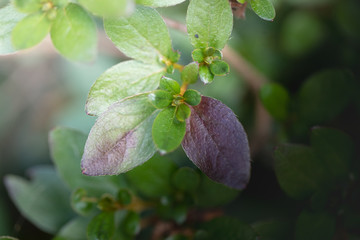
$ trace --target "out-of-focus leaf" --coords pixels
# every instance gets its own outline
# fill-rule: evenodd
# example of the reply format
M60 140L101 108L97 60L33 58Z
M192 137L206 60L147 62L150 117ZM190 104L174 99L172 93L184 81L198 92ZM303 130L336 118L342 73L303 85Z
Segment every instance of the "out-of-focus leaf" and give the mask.
M128 61L122 62L112 67L106 71L99 77L91 88L88 97L86 105L86 112L90 115L99 115L105 111L112 104L126 97L156 89L159 85L160 78L164 74L166 69L156 64L151 64L153 65L131 60L133 61Z
M329 69L331 70L326 70L316 73L307 79L300 89L298 103L299 109L299 114L302 118L304 120L310 124L321 123L325 121L330 120L339 114L346 106L352 98L353 94L353 87L352 76L348 71L337 69Z
M312 149L308 146L298 145L284 144L277 147L275 151L275 172L279 183L282 189L290 196L294 198L301 199L309 196L318 189L320 188L326 179L325 175L326 175L325 169L321 161L317 157Z
M18 12L11 3L9 5L0 9L0 27L1 25L0 32L0 54L6 54L11 53L15 51L14 47L12 46L11 37L11 33L13 29L26 15Z
M172 6L183 2L186 0L136 0L136 3L139 4L152 7L165 7Z
M42 5L41 0L14 0L13 3L17 10L21 12L28 13L33 13L41 9Z
M127 172L126 175L131 185L141 193L141 194L151 198L158 198L172 193L171 177L175 170L176 170L176 166L173 161L164 157L155 156L148 161L142 165L137 167L131 171Z
M261 18L268 21L272 21L275 17L276 13L275 14L275 9L271 1L272 0L249 0L251 7L256 14Z
M31 169L30 173L31 181L28 181L20 177L10 175L5 177L5 183L10 196L13 201L21 213L35 225L43 231L54 234L67 222L71 219L74 214L69 203L70 193L66 187L62 183L61 179L58 178L54 169L50 167L38 167Z
M154 142L157 147L161 153L165 153L170 152L176 149L181 143L184 137L186 130L186 123L177 120L175 116L176 114L176 107L168 107L160 112L155 119L152 128L152 134Z
M199 187L195 193L195 203L197 206L204 207L215 207L225 205L234 200L239 193L239 191L232 189L221 184L215 182L208 178L206 175L202 174L201 176L200 183Z
M327 214L323 213L314 213L303 211L300 215L297 221L296 226L295 236L295 240L301 240L305 239L310 240L326 240L333 239L335 231L335 218Z
M93 177L82 175L80 164L86 139L86 135L78 131L68 128L58 127L51 131L49 135L49 142L52 159L63 181L72 189L84 188L91 195L99 196L106 192L109 193L116 193L118 185L117 187L114 183L115 181L114 177Z
M188 9L186 19L187 28L188 32L192 45L196 48L202 48L212 47L216 49L222 49L225 45L229 38L232 30L233 22L233 17L231 8L228 0L191 0Z
M116 196L117 201L124 205L127 205L131 203L132 199L132 197L129 191L130 190L124 189L120 189L117 194Z
M198 78L198 74L199 68L197 63L194 62L187 65L186 65L181 73L181 78L184 83L188 84L192 84L196 83Z
M90 61L95 58L97 50L97 32L95 23L86 11L80 6L78 4L70 3L64 9L60 9L57 11L57 15L51 27L51 39L56 49L64 56L71 60L80 61Z
M117 17L126 14L126 13L129 8L129 4L133 3L129 0L104 0L100 1L96 0L79 0L79 3L88 10L95 15L101 16L104 17Z
M251 227L251 226L241 222L236 219L228 217L220 217L203 224L202 228L201 228L204 233L202 237L196 236L194 240L217 240L221 239L232 240L256 240L256 235L255 231Z
M105 19L104 26L107 34L119 50L128 56L137 60L148 63L157 63L162 60L169 59L172 51L171 39L167 28L163 20L157 11L149 7L137 6L136 10L129 18Z
M286 221L276 220L266 220L268 221L263 221L257 222L251 225L261 240L286 240L291 239L293 231L292 232L292 227L290 222Z
M38 12L40 13L35 13L24 18L15 26L12 32L12 42L13 46L17 49L23 49L32 47L36 45L42 41L48 33L51 27L51 23L47 17L45 13Z
M286 0L286 2L287 2L294 5L303 6L314 6L312 7L324 5L334 2L334 0Z
M61 228L55 239L63 240L85 240L87 239L86 234L86 229L88 224L90 220L89 218L81 217L77 217L68 222L68 223Z
M181 190L189 192L193 192L198 188L200 181L200 177L198 173L193 169L188 167L184 167L177 170L172 177L172 181L177 188Z
M263 85L260 90L260 98L263 104L266 109L275 119L279 120L283 120L286 118L288 111L288 107L290 98L288 93L286 89L280 85L276 83L269 83L264 85Z
M93 202L85 201L83 199L87 197L87 193L85 189L80 188L73 191L71 198L71 205L74 211L81 215L83 215L85 216L91 213L91 212L94 208L94 204Z
M17 240L19 239L15 238L8 236L0 236L0 240Z
M157 112L148 99L147 94L141 94L132 97L126 98L110 106L110 108L99 117L92 129L86 142L84 152L81 163L83 173L87 175L113 175L125 172L147 161L156 152L156 148L153 142L151 134L151 127L156 116Z
M290 14L284 21L282 26L281 39L282 43L281 45L285 52L291 56L297 57L306 54L319 44L325 35L325 28L318 18L314 16L307 11L299 11Z
M133 236L137 234L140 230L140 219L141 221L139 214L133 211L128 211L123 221L123 223L121 226L122 229L125 234L129 236Z
M330 182L338 182L342 179L346 179L349 172L350 163L353 157L354 149L354 145L350 137L344 133L338 130L329 128L317 127L312 129L311 136L311 145L319 158L321 159L322 163L326 170Z
M245 131L235 115L228 107L219 101L208 97L203 96L200 104L191 108L192 112L190 117L187 121L187 127L186 134L182 143L185 152L191 161L202 171L213 180L239 190L245 188L250 178L250 155L247 137Z
M101 212L101 213L94 217L90 222L87 227L87 234L88 240L107 240L111 239L115 231L114 213L112 212Z
M201 80L204 84L208 84L212 82L214 78L214 74L212 73L207 65L200 65L199 70L199 76Z

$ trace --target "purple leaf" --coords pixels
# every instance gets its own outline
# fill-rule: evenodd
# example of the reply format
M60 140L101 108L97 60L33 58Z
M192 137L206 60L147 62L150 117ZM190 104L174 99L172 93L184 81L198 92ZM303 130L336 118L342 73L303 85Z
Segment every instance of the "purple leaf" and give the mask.
M225 105L218 100L203 96L200 104L191 108L192 112L190 117L187 121L187 131L182 143L183 149L191 161L203 172L210 178L218 182L239 190L244 189L249 180L250 174L250 156L247 136L242 126L233 112Z

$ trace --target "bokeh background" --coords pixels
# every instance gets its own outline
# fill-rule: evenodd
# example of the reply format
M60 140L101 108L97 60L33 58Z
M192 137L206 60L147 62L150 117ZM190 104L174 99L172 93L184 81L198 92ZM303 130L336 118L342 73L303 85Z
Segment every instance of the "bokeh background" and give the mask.
M10 55L0 57L0 179L9 174L25 176L28 168L40 164L51 164L48 143L48 132L56 126L66 126L88 133L96 118L85 115L84 107L89 89L100 74L113 65L126 59L106 38L100 29L99 34L99 52L96 61L87 64L71 62L58 55L48 39L35 48ZM289 91L291 98L295 99L302 84L309 76L323 69L332 68L344 68L351 71L356 81L354 91L360 92L360 88L356 89L359 83L360 69L360 26L359 22L360 4L359 0L275 0L277 16L273 22L266 22L257 17L249 8L246 12L246 19L235 19L233 34L228 44L269 81L280 83ZM306 143L310 127L299 124L290 127L287 133L276 121L272 121L270 136L252 155L253 162L252 178L248 187L228 208L232 215L248 222L260 215L280 216L299 209L293 209L296 204L283 193L272 170L272 152L275 145L281 141ZM203 94L217 98L232 108L243 124L251 139L254 131L255 115L255 94L246 81L236 71L232 71L228 76L215 79L214 83L205 87L200 84L196 86ZM50 235L42 232L22 217L10 200L2 180L0 186L0 235L9 235L25 239L51 239ZM350 134L359 147L360 131L359 125L360 105L360 96L325 124L341 129ZM184 34L176 30L170 30L174 47L181 52L181 63L188 63L191 59L192 47ZM180 22L184 22L188 1L177 6L159 10L162 15ZM169 156L175 159L183 159L185 154L180 150ZM0 0L0 7L5 6L8 1ZM328 108L334 107L329 104L321 107ZM343 91L343 98L350 93ZM98 28L101 28L101 22L98 18Z

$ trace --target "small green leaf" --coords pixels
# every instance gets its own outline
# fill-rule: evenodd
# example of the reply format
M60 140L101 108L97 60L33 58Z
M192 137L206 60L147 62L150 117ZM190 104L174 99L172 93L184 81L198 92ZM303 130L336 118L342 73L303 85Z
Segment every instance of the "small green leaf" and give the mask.
M189 192L194 192L199 186L200 181L200 177L198 173L193 169L188 167L184 167L177 170L172 177L172 181L177 188L184 191Z
M140 219L141 221L139 214L133 211L128 211L121 226L122 229L125 234L129 236L133 236L137 234L140 230Z
M126 55L137 60L148 63L157 63L162 60L169 59L172 54L172 48L170 36L167 28L162 18L157 11L149 7L137 6L136 10L129 18L105 19L104 24L105 30L110 39L112 40L116 47Z
M173 99L173 95L170 93L166 91L162 90L156 90L149 94L148 97L151 103L152 104L157 108L162 109L169 106L172 103Z
M19 22L14 28L12 32L12 40L13 46L17 49L23 49L32 47L36 45L42 41L48 33L50 29L51 24L47 17L45 13L36 13L26 17Z
M284 120L286 117L288 113L288 107L290 98L288 93L286 89L279 84L275 83L268 83L264 85L263 85L260 90L260 98L263 104L266 109L275 119L280 120Z
M45 232L54 234L67 222L72 218L74 214L69 204L70 194L67 188L58 177L55 171L52 167L38 167L30 169L30 181L24 179L13 175L6 176L5 180L5 184L12 200L14 202L21 214L31 221L36 226Z
M21 12L28 13L33 13L41 9L42 5L42 4L41 0L14 0L13 2L15 7Z
M212 47L216 49L222 49L225 45L229 38L232 30L233 22L233 17L231 8L228 0L192 0L189 5L187 13L186 21L188 33L192 44L195 48L205 49L204 48Z
M114 217L114 213L112 212L103 212L93 218L89 224L87 228L87 234L88 240L107 240L111 239L114 233L115 229Z
M62 8L66 7L66 6L69 2L69 0L52 0L51 2L53 3L55 7Z
M165 72L165 68L155 64L151 65L136 61L130 60L118 64L105 71L96 81L91 88L88 97L86 104L86 112L90 115L99 115L108 109L110 105L126 97L156 89L159 85L160 78Z
M126 173L126 176L132 186L140 192L141 194L151 198L159 198L163 196L170 195L174 189L171 184L171 177L176 169L176 165L172 160L162 157L155 156L145 163Z
M272 4L271 0L249 0L250 4L254 12L261 18L268 21L272 21L274 19L276 14L275 11L273 4Z
M79 0L79 3L85 8L95 15L103 17L117 17L123 15L125 15L129 7L128 7L131 2L132 1L126 0L104 0L100 1L96 0Z
M210 65L210 69L212 73L216 76L224 76L230 72L230 70L229 66L225 61L219 60L214 60Z
M165 7L172 6L183 2L186 0L136 0L136 3L139 4L152 7Z
M92 202L86 201L83 199L87 197L87 195L86 190L79 188L72 193L71 200L71 205L74 211L81 215L86 215L90 213L93 208L94 204Z
M152 134L154 142L157 147L161 153L165 153L170 152L176 149L180 145L182 140L185 135L186 129L186 122L180 122L175 118L176 107L170 107L161 111L155 119L152 129Z
M324 213L314 213L303 211L300 215L297 221L296 225L295 236L295 240L301 240L305 239L310 240L324 240L333 239L335 232L335 225L336 221L334 217Z
M19 22L26 16L25 14L18 12L12 4L10 4L5 7L1 8L0 9L0 54L6 54L14 52L15 50L12 44L11 39L11 34L13 29L17 24Z
M193 60L196 62L200 63L204 61L204 58L205 56L202 50L203 49L195 49L194 51L193 49L192 56Z
M53 23L51 30L51 39L56 49L64 56L71 60L80 61L89 61L94 59L96 55L97 45L97 35L96 26L93 20L85 10L77 4L71 3L64 8L57 11L57 15Z
M132 199L132 197L129 191L130 190L124 189L120 189L117 194L117 201L124 205L127 205L131 203Z
M196 105L200 104L201 100L201 94L197 91L193 89L190 89L186 90L183 96L185 102L192 106L196 106Z
M199 70L199 75L201 80L204 84L208 84L212 82L214 78L214 75L210 70L208 66L209 65L200 65Z
M189 107L185 104L179 104L181 105L177 106L176 113L176 119L181 122L183 122L188 118L190 117L191 113L191 111Z
M151 128L155 117L158 112L149 101L147 94L142 94L126 98L114 104L98 118L95 124L91 130L85 146L81 164L83 173L87 175L97 176L100 175L114 175L126 172L150 159L156 151L151 134Z
M180 86L178 82L170 78L164 77L163 76L160 80L160 89L165 90L175 95L180 93Z
M90 219L85 217L78 217L73 219L67 223L62 227L54 240L78 240L87 239L86 234L86 229Z
M199 68L197 63L194 62L187 65L186 65L181 73L181 78L184 83L189 84L193 84L197 82L198 76Z
M100 199L97 204L97 207L102 211L111 212L116 211L116 201L115 199L112 195L105 193Z

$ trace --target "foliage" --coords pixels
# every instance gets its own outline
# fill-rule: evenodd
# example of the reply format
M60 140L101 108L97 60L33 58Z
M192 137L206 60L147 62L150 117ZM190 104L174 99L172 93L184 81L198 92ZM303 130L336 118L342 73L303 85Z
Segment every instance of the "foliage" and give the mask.
M250 239L339 239L343 236L359 238L358 221L360 214L357 204L360 194L356 186L359 181L359 164L354 161L357 155L353 133L338 123L349 109L360 108L360 101L356 93L359 89L353 69L343 68L342 64L311 72L295 90L287 87L285 82L271 82L252 86L257 111L272 116L274 127L273 162L266 163L276 178L279 195L279 206L271 202L263 208L258 204L246 210L247 202L255 200L251 193L245 196L241 207L232 203L250 183L251 164L249 143L246 132L252 132L247 121L243 121L245 129L233 111L222 102L205 94L207 88L229 75L232 62L225 47L232 35L234 14L248 7L263 20L274 21L275 9L271 0L191 0L187 6L186 25L191 55L187 57L177 50L160 7L171 7L185 0L112 0L100 1L34 0L28 1L14 0L0 11L0 54L8 54L35 46L49 34L55 49L68 60L86 62L93 61L97 54L97 33L104 30L108 38L128 59L113 66L100 75L91 88L85 106L86 114L98 117L88 136L72 128L58 127L49 133L50 151L54 166L39 166L31 168L27 179L13 175L6 176L5 183L10 197L21 213L39 229L54 236L54 240L105 239ZM280 37L283 42L280 49L290 57L299 59L312 51L326 37L326 29L314 14L297 10L285 17ZM182 149L191 162L178 162L174 156ZM244 213L241 218L223 209L240 207ZM322 0L303 3L318 5L324 4ZM302 4L294 0L286 0L293 5ZM266 186L262 185L260 189L266 193ZM269 218L269 208L275 212ZM103 21L103 28L96 24ZM269 190L266 195L275 194ZM5 236L0 239L14 239Z

